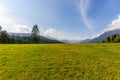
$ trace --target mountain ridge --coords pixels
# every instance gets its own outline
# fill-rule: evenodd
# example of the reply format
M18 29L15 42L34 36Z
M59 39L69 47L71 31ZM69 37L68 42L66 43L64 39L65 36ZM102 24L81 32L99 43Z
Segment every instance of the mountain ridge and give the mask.
M107 31L102 34L99 36L95 38L90 40L90 41L87 42L89 43L100 42L104 40L109 36L116 34L120 34L120 29L114 29L116 30Z
M54 39L50 39L46 37L40 35L39 38L40 36L41 43L64 43L64 42ZM23 37L30 37L32 35L29 33L8 33L11 37L15 38L19 37L18 36L22 38Z

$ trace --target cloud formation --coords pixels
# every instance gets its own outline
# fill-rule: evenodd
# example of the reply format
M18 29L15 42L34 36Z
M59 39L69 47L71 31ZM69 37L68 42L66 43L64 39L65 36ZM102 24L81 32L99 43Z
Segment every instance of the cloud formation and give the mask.
M109 24L108 25L101 33L96 34L91 37L91 39L95 38L106 32L118 29L120 29L120 15L117 17L118 18L114 20Z
M4 5L0 5L0 24L3 28L4 29L8 31L8 32L21 33L27 33L31 32L31 27L26 25L19 24L18 22L13 19L9 18L8 14L7 16L8 10ZM75 37L70 35L66 35L65 33L60 32L53 28L49 28L46 30L42 27L39 28L41 33L40 34L45 36L54 38L60 40L81 40L81 38L79 37Z
M60 40L78 40L78 41L83 39L78 36L72 36L72 35L60 32L53 28L49 28L49 29L43 31L43 35L45 36L54 38Z
M120 29L120 14L117 19L113 20L108 26L108 27L104 29L104 32L113 30L118 29Z
M44 34L50 36L50 35L55 36L57 32L56 33L56 29L50 28L44 32Z
M29 27L26 25L22 25L18 23L14 20L8 17L7 13L8 9L3 5L0 5L0 24L3 28L4 29L8 31L9 32L14 32L19 33L23 32L21 33L26 33L30 32L30 27Z
M85 25L90 29L94 28L93 27L93 22L92 21L87 15L90 3L90 0L80 0L80 2L79 6L82 19Z
M48 28L50 29L46 30L43 31L45 36L47 36L55 38L61 40L83 40L88 38L82 38L78 36L67 35L58 31L57 30L53 28ZM89 38L91 39L95 38L99 36L105 32L110 31L117 29L120 29L120 14L117 19L115 19L109 24L108 25L101 33L98 33L94 35L91 37Z

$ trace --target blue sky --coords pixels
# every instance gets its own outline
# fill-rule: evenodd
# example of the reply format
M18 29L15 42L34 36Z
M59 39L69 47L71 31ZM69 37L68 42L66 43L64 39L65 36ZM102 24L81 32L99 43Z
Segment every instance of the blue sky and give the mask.
M0 17L1 17L0 21L0 25L9 32L30 32L32 27L34 24L38 24L40 28L41 34L41 35L53 37L59 39L78 40L82 40L86 38L92 38L97 36L108 30L116 29L119 28L120 20L119 13L120 15L120 4L119 6L120 0L0 0Z

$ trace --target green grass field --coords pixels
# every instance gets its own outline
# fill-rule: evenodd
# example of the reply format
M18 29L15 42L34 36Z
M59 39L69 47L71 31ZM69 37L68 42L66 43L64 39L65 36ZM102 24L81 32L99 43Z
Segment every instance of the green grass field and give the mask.
M27 45L13 45L9 44L3 45L1 43L0 48L0 80L120 80L120 44L48 44L50 45L45 44L41 44L37 45L33 44Z

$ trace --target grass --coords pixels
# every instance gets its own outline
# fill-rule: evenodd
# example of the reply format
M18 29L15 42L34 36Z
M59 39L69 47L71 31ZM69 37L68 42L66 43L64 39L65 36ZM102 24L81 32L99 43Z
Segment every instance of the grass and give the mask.
M1 43L0 48L0 80L120 80L120 44L48 44L50 45L44 44L38 44L40 45L35 44L23 45L24 44L18 45L20 44L13 45L9 44L3 45Z

